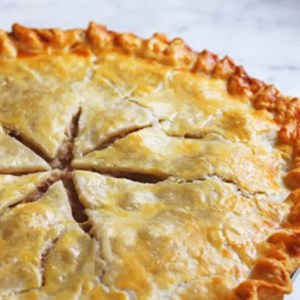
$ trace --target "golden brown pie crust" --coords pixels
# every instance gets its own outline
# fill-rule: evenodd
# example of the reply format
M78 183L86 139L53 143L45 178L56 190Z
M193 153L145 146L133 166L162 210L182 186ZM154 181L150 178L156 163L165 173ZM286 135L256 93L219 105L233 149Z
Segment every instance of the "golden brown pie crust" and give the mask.
M0 54L3 60L10 60L18 57L33 56L41 54L64 53L72 53L82 56L88 56L92 54L100 55L107 51L116 51L130 56L134 56L164 65L170 66L177 70L186 70L192 73L202 73L226 81L228 92L233 95L243 95L250 99L254 107L259 110L264 109L272 113L276 122L280 126L279 137L280 141L292 147L294 160L292 168L285 177L285 181L293 190L287 200L293 204L290 214L282 225L282 231L270 236L263 246L262 253L264 253L251 272L250 278L238 286L232 299L281 299L284 294L291 292L291 284L290 275L300 264L300 189L296 189L300 186L300 99L284 96L272 85L268 85L256 79L249 77L241 66L236 66L231 59L227 57L220 59L214 54L207 51L197 53L193 51L179 38L169 41L163 34L155 34L151 39L143 40L130 33L118 33L109 31L103 26L91 22L87 30L78 29L65 31L57 29L29 29L18 24L14 25L11 34L0 30Z

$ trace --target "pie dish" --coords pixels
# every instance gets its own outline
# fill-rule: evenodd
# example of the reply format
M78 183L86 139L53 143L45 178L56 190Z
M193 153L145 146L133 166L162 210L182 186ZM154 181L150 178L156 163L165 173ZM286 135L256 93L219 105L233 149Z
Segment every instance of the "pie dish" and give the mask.
M248 76L242 67L236 65L227 57L221 59L207 51L195 53L179 38L169 41L164 35L158 34L144 41L132 34L112 32L92 22L87 30L31 29L15 24L11 33L0 31L0 295L2 299L203 299L280 299L292 289L290 276L300 264L300 99L284 96L274 87Z

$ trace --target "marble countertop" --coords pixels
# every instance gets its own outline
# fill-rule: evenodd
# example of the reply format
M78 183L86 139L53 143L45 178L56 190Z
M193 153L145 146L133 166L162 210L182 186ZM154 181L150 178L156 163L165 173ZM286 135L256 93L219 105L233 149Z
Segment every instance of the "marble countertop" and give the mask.
M63 28L80 27L86 27L90 20L105 24L112 30L133 32L143 37L148 37L154 32L164 32L170 37L182 37L194 50L201 50L205 48L222 56L226 54L233 58L236 63L243 65L249 74L266 82L272 83L285 94L300 97L300 0L294 0L162 0L22 0L0 0L0 28L9 30L13 22L35 27L59 27ZM286 298L286 300L300 300L300 278L294 283L294 293Z

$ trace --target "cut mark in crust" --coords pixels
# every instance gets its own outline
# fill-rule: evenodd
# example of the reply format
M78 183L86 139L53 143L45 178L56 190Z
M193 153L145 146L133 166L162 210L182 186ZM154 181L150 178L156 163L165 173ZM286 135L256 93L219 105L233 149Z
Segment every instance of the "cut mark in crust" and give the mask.
M67 191L70 202L73 217L77 223L85 225L83 227L84 229L88 229L87 223L88 219L85 213L84 212L84 208L80 201L79 201L78 197L70 172L62 172L62 177L63 183Z
M47 191L52 184L60 180L60 174L56 172L54 172L52 176L44 181L40 183L36 186L35 190L25 197L23 200L19 201L16 203L8 206L7 209L11 209L19 205L19 204L28 203L36 201L42 197ZM0 213L2 213L6 210L2 210L4 211Z
M45 181L38 185L35 191L34 191L25 198L24 201L25 203L32 202L33 202L41 198L47 191L52 184L60 180L60 178L59 174L55 174L49 179Z
M7 134L11 137L15 139L31 150L38 156L40 157L47 162L49 162L49 158L37 147L25 137L17 130L9 125L3 124L2 124L4 131Z
M59 239L60 238L55 238L57 239L52 240L43 251L41 255L40 263L41 277L41 284L39 288L39 289L45 286L46 286L45 268L47 258L51 251L55 246L55 245ZM27 291L28 293L28 290Z
M55 158L51 160L50 158L45 155L42 151L31 142L24 137L20 132L13 128L9 125L2 124L5 133L9 135L10 137L14 138L28 148L33 151L36 155L40 157L48 163L54 169L67 170L71 170L71 162L73 158L73 148L74 140L77 136L78 132L78 124L81 112L81 109L79 108L77 113L74 116L66 134L66 138L60 147L57 154ZM29 173L27 172L14 172L14 174L23 175ZM29 172L30 174L34 172Z
M5 209L4 209L2 213L7 209L12 209L20 204L34 202L40 199L55 182L62 180L63 183L68 195L73 217L74 219L80 226L85 232L89 233L90 228L88 223L87 217L84 212L84 208L80 201L79 201L77 193L75 189L74 184L71 177L71 172L67 171L62 171L56 170L58 171L53 171L53 175L49 178L37 185L34 191L24 197L24 199L14 204L10 205Z
M263 192L251 192L243 190L241 187L232 180L227 179L217 174L207 175L203 177L199 178L190 179L182 178L170 175L170 176L159 175L159 174L136 173L128 171L129 172L123 171L125 172L117 171L109 171L105 169L100 170L86 169L81 169L84 171L88 171L115 178L123 179L127 179L136 182L148 184L154 184L168 180L173 181L179 184L198 182L202 182L211 179L216 179L221 181L233 187L237 194L241 195L243 197L248 198L252 198L256 196L264 196L273 197Z
M114 167L113 169L107 168L98 168L100 167L95 168L91 167L87 168L82 167L80 168L76 168L76 170L81 170L90 171L104 175L106 175L117 178L129 179L130 180L142 183L146 183L153 184L170 179L174 179L178 182L184 183L200 181L204 181L208 178L214 178L218 177L222 181L235 186L238 193L245 196L253 195L267 195L267 193L261 191L253 192L246 191L240 187L237 183L232 180L222 177L217 174L206 175L203 177L196 177L191 179L187 179L183 177L176 176L164 174L143 173L131 172L133 171Z
M77 112L73 117L68 129L65 140L60 147L56 156L51 162L50 160L50 164L52 168L57 168L61 170L71 170L71 162L73 158L73 151L74 139L76 138L78 134L79 120L81 113L81 108L79 108Z
M113 144L117 141L124 138L132 133L139 131L146 128L152 127L152 125L147 125L143 126L131 128L128 128L120 131L110 136L104 141L94 149L86 152L82 154L86 155L94 151L101 150L107 148Z
M102 172L92 171L103 175L105 175L117 178L129 179L129 180L137 182L144 183L154 184L168 179L168 177L165 177L156 175L139 173L127 172L122 173L114 172Z
M82 167L80 168L76 168L76 170L93 171L91 172L99 173L103 175L106 175L117 178L122 178L127 179L138 182L145 183L155 183L166 180L167 179L171 177L164 174L158 174L142 173L132 172L132 170L128 170L117 168L109 169L111 168L99 168L95 169L92 167L88 167L86 168Z

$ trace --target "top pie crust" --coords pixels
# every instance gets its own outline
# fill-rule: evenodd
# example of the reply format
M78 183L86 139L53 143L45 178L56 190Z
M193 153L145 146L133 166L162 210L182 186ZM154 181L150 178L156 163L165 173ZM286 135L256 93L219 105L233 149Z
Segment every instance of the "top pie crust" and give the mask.
M30 29L15 24L11 33L0 32L0 246L0 297L7 299L116 299L280 299L291 290L291 274L300 264L300 123L300 99L284 96L274 88L248 76L241 66L237 66L227 57L220 60L211 52L194 53L180 38L169 42L165 36L158 34L147 40L142 40L132 34L118 34L92 22L87 30Z

